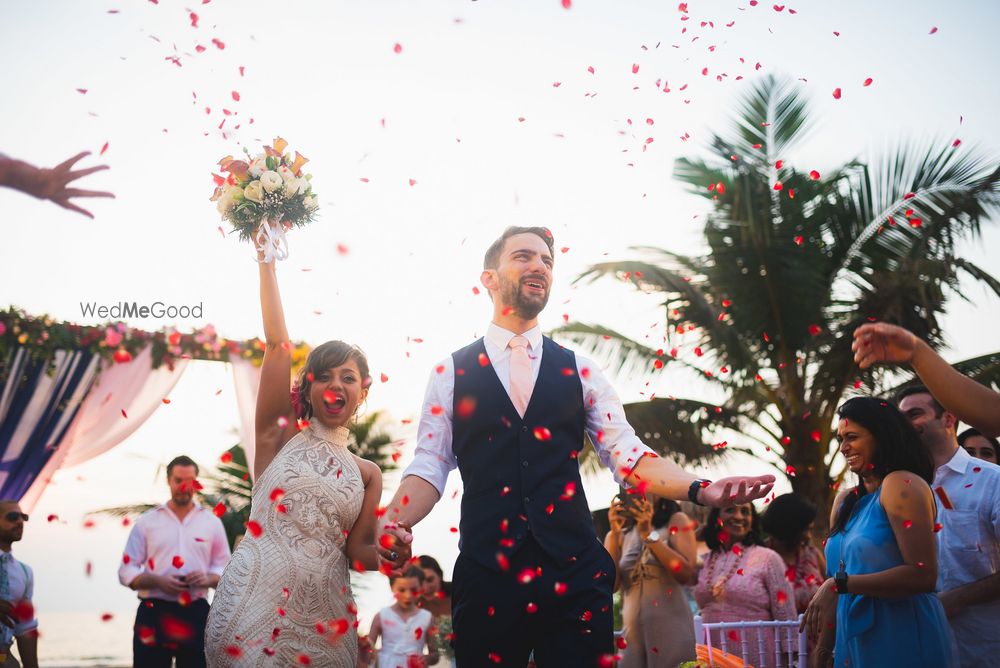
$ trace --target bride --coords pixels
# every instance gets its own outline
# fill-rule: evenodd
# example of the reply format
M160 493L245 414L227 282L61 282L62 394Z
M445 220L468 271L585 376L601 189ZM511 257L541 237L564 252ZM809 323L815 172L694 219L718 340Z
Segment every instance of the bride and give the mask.
M367 395L370 382L367 360L361 349L339 341L328 341L311 351L295 387L291 389L291 350L278 289L274 262L264 263L258 253L261 303L266 344L256 408L255 479L248 530L222 576L208 618L205 643L208 666L227 667L314 665L354 668L357 654L356 613L348 573L349 566L372 570L379 567L379 555L395 563L409 546L375 547L376 512L382 489L381 472L376 464L353 455L347 448L349 432L346 425Z

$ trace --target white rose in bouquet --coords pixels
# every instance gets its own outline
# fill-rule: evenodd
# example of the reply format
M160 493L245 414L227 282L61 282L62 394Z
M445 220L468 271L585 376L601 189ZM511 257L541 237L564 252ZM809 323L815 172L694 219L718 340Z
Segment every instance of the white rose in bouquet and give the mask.
M272 193L283 186L283 180L277 172L268 170L263 173L260 178L260 182L264 189L268 193Z
M222 214L224 214L232 208L239 200L243 199L243 190L237 186L230 186L225 189L217 204L217 210Z
M263 199L263 188L260 180L256 180L249 183L244 189L243 196L247 199L256 203L262 203Z
M285 183L286 193L286 199L299 194L305 194L310 187L309 182L301 178L295 178Z
M303 203L306 209L309 210L317 208L318 204L316 199L313 195L309 195L304 198Z
M261 174L267 170L266 162L264 157L258 157L251 161L248 172L250 176L255 179L259 178Z
M277 170L282 179L286 184L290 181L296 178L292 170L285 165L280 165Z

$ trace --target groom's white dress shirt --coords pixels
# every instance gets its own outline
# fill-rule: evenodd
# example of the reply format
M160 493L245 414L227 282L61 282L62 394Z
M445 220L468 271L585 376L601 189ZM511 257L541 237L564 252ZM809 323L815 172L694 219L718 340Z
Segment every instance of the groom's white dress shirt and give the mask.
M622 404L614 389L596 364L583 356L576 354L576 366L581 380L585 415L585 429L594 445L601 463L612 471L616 480L622 484L643 455L656 453L640 440L626 420ZM458 463L452 449L455 375L453 358L449 356L432 369L423 404L414 459L402 476L415 475L430 483L443 495L448 476ZM507 345L516 334L491 323L484 338L487 356L506 392L510 396L510 349ZM537 326L521 334L529 341L529 356L532 364L533 378L537 382L543 351L541 329Z

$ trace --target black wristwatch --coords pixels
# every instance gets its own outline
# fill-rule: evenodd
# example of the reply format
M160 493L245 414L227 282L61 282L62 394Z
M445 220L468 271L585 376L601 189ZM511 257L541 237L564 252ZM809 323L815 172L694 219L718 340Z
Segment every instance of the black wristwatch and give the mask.
M705 505L698 500L698 492L705 487L707 487L712 481L705 479L696 479L690 484L688 491L688 497L691 502L697 505L703 506Z
M835 573L834 580L838 595L843 595L848 593L847 589L848 587L848 575L845 570L843 561L842 563L841 561L839 570Z

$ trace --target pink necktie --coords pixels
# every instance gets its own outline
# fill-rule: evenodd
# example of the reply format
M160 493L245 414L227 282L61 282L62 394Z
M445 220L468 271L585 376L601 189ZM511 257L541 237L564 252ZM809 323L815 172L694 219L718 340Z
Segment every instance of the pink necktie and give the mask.
M510 393L512 402L519 414L523 418L533 390L533 380L532 365L527 352L528 341L524 336L516 335L510 341L508 345L511 349L510 364Z

